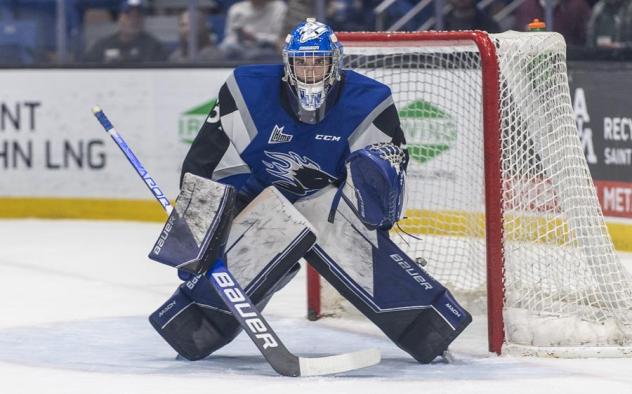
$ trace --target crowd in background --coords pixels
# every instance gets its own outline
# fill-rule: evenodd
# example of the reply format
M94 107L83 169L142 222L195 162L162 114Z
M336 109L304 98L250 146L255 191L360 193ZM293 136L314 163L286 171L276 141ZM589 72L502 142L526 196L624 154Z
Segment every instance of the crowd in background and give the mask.
M66 63L129 64L149 62L166 62L179 63L237 61L277 61L285 36L296 23L308 16L318 16L318 9L335 31L372 31L380 28L411 31L433 29L440 23L443 30L483 30L493 33L509 30L524 31L534 18L545 19L545 0L493 0L480 3L476 0L443 0L447 11L438 23L432 3L411 17L405 17L421 2L414 0L396 0L379 15L375 11L382 0L324 0L319 2L302 0L198 0L191 15L188 0L62 0L64 13L57 12L60 0L0 0L0 64L43 64ZM621 49L632 47L632 0L549 0L553 7L553 30L562 33L570 47ZM60 25L65 29L61 37L65 44L64 59L59 59ZM194 25L196 33L189 33ZM505 12L508 6L513 12ZM64 24L58 24L61 16Z

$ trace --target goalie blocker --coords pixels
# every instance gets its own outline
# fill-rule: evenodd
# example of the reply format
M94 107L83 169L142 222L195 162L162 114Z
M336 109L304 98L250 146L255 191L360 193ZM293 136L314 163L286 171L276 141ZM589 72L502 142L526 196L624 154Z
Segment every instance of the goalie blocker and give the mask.
M153 260L174 267L192 274L198 274L207 272L211 264L223 253L229 232L230 224L235 214L234 210L236 199L235 189L186 172L183 178L181 190L177 198L175 206L148 257Z

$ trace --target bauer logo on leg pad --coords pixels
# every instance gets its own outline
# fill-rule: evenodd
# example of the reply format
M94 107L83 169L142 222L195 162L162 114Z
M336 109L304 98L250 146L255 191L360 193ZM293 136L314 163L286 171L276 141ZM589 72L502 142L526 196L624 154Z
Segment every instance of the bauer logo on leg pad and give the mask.
M434 288L421 273L415 268L414 264L412 264L398 254L391 254L390 257L394 261L408 274L418 283L426 290L430 290Z
M214 272L212 275L213 280L222 288L225 296L225 300L232 303L238 311L240 316L245 319L246 326L256 338L262 340L264 349L278 346L278 343L264 322L258 318L254 307L246 299L239 288L235 284L227 273L223 272Z

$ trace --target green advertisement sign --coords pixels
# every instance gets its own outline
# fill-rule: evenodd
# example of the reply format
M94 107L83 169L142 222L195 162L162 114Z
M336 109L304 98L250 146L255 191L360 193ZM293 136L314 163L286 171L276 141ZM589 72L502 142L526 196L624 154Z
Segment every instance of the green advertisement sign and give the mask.
M211 109L218 99L214 98L209 101L185 112L180 115L178 129L179 140L183 143L187 144L191 144L207 117Z
M436 106L428 102L421 100L417 100L410 103L400 110L399 114L404 132L407 140L407 146L412 159L421 164L431 160L449 149L457 141L457 129L456 124L450 115Z

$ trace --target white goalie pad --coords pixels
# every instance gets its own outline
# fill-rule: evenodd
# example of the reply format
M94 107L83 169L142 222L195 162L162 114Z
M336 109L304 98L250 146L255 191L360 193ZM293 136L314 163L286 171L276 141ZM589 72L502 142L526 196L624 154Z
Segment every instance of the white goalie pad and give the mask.
M339 204L334 223L319 218L326 216L327 207L332 201L334 190L324 190L320 195L296 205L316 226L323 235L316 246L307 254L306 259L314 268L336 291L330 288L327 295L321 288L321 308L327 308L330 313L353 311L352 306L374 323L395 343L419 362L428 363L444 352L450 344L472 321L471 316L458 302L442 284L433 278L391 241L386 230L369 230L347 204Z
M234 219L226 247L227 262L230 270L240 283L247 287L248 292L253 291L265 278L267 273L285 260L294 260L290 264L296 263L313 245L317 240L315 227L274 187L268 187L261 193ZM294 258L289 255L299 256Z
M218 257L226 256L227 263L237 278L246 285L268 264L283 258L284 254L294 254L303 249L304 254L316 240L315 230L310 224L276 188L268 187L233 219L236 193L234 188L214 181L187 173L173 211L169 217L149 256L153 260L196 274L205 273ZM302 255L298 255L294 262L298 261Z
M354 282L361 286L368 293L373 295L373 266L372 252L370 247L361 247L367 245L367 240L373 244L377 244L375 231L368 230L351 209L345 204L338 204L338 215L332 224L328 220L328 213L337 190L334 186L330 186L313 195L296 203L295 207L309 220L319 233L318 245L323 248ZM350 224L354 224L358 232L351 229Z

